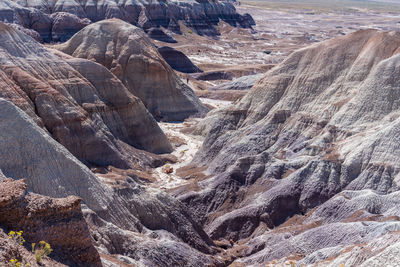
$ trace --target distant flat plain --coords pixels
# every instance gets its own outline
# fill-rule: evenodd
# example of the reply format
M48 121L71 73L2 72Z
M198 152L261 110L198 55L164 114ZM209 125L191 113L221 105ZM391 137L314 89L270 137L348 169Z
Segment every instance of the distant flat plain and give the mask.
M239 13L250 13L253 17L257 24L254 28L255 32L253 36L258 49L262 48L271 51L270 57L264 57L265 61L270 60L270 62L279 61L295 50L311 44L329 39L363 29L376 29L386 31L400 31L400 0L376 0L372 1L364 0L279 0L243 0L237 6Z
M338 11L365 10L384 12L400 12L400 0L376 0L372 1L368 0L303 0L245 0L239 2L243 3L266 8L281 9L290 9L307 10L311 10L315 12L322 11L327 11L331 10Z

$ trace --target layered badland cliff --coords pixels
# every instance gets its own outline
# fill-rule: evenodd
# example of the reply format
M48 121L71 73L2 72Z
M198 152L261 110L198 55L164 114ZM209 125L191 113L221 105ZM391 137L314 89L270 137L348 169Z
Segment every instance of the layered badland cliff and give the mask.
M199 34L215 36L219 34L216 26L221 19L234 26L249 28L254 22L248 14L244 16L237 13L233 4L227 1L197 1L193 0L159 1L148 0L144 1L119 1L115 0L105 1L84 1L76 0L66 1L62 0L50 1L22 0L24 1L3 0L0 4L0 21L17 24L37 32L45 42L56 41L66 41L74 34L87 25L101 20L115 18L123 20L129 23L140 27L147 31L153 28L158 28L162 27L180 34L180 21Z

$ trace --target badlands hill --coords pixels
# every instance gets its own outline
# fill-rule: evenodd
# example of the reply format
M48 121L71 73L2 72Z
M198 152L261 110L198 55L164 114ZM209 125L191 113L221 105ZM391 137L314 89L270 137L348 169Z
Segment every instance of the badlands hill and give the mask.
M343 263L348 266L365 262L365 266L380 266L382 258L368 260L380 252L376 247L383 249L393 244L382 240L399 238L393 233L400 229L396 209L397 197L399 174L400 79L400 34L396 32L382 32L374 30L362 30L352 34L327 41L296 51L283 62L265 74L244 98L234 106L211 114L198 128L210 129L202 147L193 163L206 169L205 178L197 183L196 190L188 193L184 187L175 193L200 217L204 216L203 225L212 239L236 240L243 245L238 266L259 265L275 260L294 259L306 264L336 265ZM367 248L373 251L366 256ZM368 248L361 247L368 242Z
M167 121L177 121L182 120L194 115L203 115L207 112L207 108L203 105L195 95L191 88L180 80L173 70L163 58L141 29L117 19L111 19L98 22L88 26L76 34L66 43L56 46L57 49L76 58L85 58L96 62L104 66L112 72L126 87L131 93L141 99L145 106L156 119Z
M44 128L60 143L79 159L85 163L103 166L109 164L120 167L127 167L133 164L134 160L129 158L127 150L135 148L157 153L163 153L171 151L171 147L167 139L151 115L140 100L129 92L119 80L103 66L88 60L72 58L59 52L47 49L28 36L4 24L0 24L0 74L0 97L12 102L27 113L39 126Z
M87 225L75 225L73 214L62 219L62 207L33 204L24 209L26 200L17 201L14 206L9 203L9 199L13 200L15 196L4 193L4 197L2 210L5 214L0 221L0 235L11 230L26 229L24 235L28 243L35 242L39 239L51 242L52 246L59 249L54 255L60 263L79 262L78 266L88 266L81 262L99 260L95 252L86 251L89 241L78 238L69 239L59 235L48 237L47 225L39 222L49 217L55 225L49 225L50 229L57 231L58 223L53 221L60 216L60 226L66 231L82 231L89 228L92 238L90 245L96 245L100 252L115 255L105 261L117 262L121 259L135 265L182 266L198 266L202 264L218 264L218 260L213 257L214 244L183 204L161 192L147 190L143 183L135 176L117 180L109 179L101 179L93 173L67 150L53 139L47 132L39 127L27 114L10 102L0 99L0 169L5 176L20 179L25 178L30 190L35 193L58 198L73 195L82 198L84 215ZM0 251L0 260L6 264L15 249L15 245L7 243L10 253ZM80 210L77 198L70 198L66 204L75 210ZM39 216L34 224L29 222L30 217L34 221L34 209L38 209ZM26 257L31 257L23 251ZM68 213L70 208L66 207Z
M110 1L48 0L1 0L0 5L0 21L17 24L37 32L45 42L56 41L66 41L74 34L87 25L104 19L117 18L147 30L162 27L180 34L180 21L199 34L206 35L219 35L216 25L222 20L234 26L250 28L253 22L250 15L243 16L237 13L233 4L227 1L189 0L155 1L151 0L139 1L135 0L127 1L108 0Z
M116 255L102 260L120 263L120 259L134 265L181 266L198 266L202 264L217 264L219 260L213 257L215 251L214 244L183 204L158 190L147 190L145 184L134 172L119 179L107 174L109 166L138 171L163 164L167 159L153 153L166 153L172 150L170 143L140 99L131 94L118 78L102 65L86 59L74 58L59 51L46 48L24 33L0 22L0 170L7 178L24 179L32 192L52 197L79 196L82 200L83 215L93 238L92 242L102 253ZM16 219L0 223L1 233L26 227ZM48 212L48 217L55 218L60 215L62 208L40 205L39 212ZM85 255L85 247L81 246L64 260L61 252L55 253L55 260L68 263L74 254ZM39 219L34 225L39 229L27 228L26 242L36 242L41 236L29 235L30 231L46 231L45 225L40 229ZM65 226L75 227L73 217L64 218ZM103 170L103 176L94 174L87 166ZM62 245L65 240L51 239L54 246ZM71 199L73 209L79 209L79 201ZM18 216L29 216L25 209ZM98 256L91 255L91 259L98 262ZM30 199L21 201L23 206ZM6 263L10 259L0 257ZM14 196L4 196L8 199ZM32 204L33 211L36 204Z
M154 177L165 163L176 161L171 143L156 121L174 121L202 115L208 111L185 82L181 81L159 52L175 53L169 48L156 48L137 25L144 28L162 26L178 32L178 19L202 33L215 33L213 26L220 19L241 23L228 2L199 1L146 2L122 1L6 1L0 2L0 14L18 24L0 24L0 264L8 264L11 258L31 260L34 256L28 249L31 243L44 239L52 244L55 253L44 261L49 266L263 266L293 260L300 266L383 266L400 262L400 196L399 192L400 150L400 33L363 30L298 50L263 75L242 78L220 85L214 90L253 88L240 101L226 108L213 110L196 127L196 133L206 133L205 141L191 164L173 172L173 179L181 177L183 182L161 180L170 174ZM27 243L24 248L7 238L9 230L23 230ZM63 44L43 46L37 40L56 40L55 35L70 40ZM48 29L48 24L74 27L75 23L86 27L76 33L68 28ZM217 73L210 71L199 75L212 78ZM154 181L170 185L167 192ZM110 16L114 19L94 22ZM172 140L173 144L189 140ZM27 30L19 25L30 25ZM205 17L197 15L204 11Z

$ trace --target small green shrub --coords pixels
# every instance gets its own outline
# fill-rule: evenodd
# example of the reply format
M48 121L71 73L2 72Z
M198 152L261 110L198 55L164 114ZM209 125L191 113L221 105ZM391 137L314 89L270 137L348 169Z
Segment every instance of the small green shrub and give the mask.
M52 249L49 243L48 243L44 241L40 241L38 244L34 243L32 243L32 252L34 253L35 257L37 263L41 263L43 257L50 255L53 250ZM8 235L9 239L13 240L18 244L22 246L25 242L25 240L23 237L23 231L10 231ZM14 258L9 261L9 266L12 267L29 267L30 265L31 264L25 262L24 260L21 262L17 259Z
M28 267L32 266L30 264L25 262L26 261L21 262L20 263L18 259L11 259L10 261L9 259L9 263L8 266L11 267Z
M18 244L22 246L25 242L25 240L22 235L23 233L23 231L10 231L8 234L8 238L11 240L15 241ZM18 259L14 258L12 259L10 259L9 262L8 266L13 267L26 267L30 266L30 264L25 262L25 261L20 262Z
M9 266L12 267L20 267L21 265L19 261L17 260L19 259L11 259L9 262Z
M25 242L25 240L22 235L23 233L23 231L17 231L19 232L11 231L10 231L8 235L9 239L11 239L18 243L19 245L23 245Z
M44 241L40 241L39 244L33 243L32 246L32 251L35 255L35 259L37 263L41 263L42 260L44 256L46 256L50 255L53 250L52 249L49 243L48 243Z

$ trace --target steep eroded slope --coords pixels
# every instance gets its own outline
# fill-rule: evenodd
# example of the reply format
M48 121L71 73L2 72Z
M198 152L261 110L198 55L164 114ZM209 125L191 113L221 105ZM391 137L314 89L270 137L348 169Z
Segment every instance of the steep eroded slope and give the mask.
M372 189L380 195L398 191L400 144L400 79L400 34L395 32L381 32L374 30L363 30L358 32L308 47L295 52L283 62L268 72L240 102L205 119L202 125L211 125L205 141L194 162L198 166L206 166L208 178L197 183L197 190L187 193L181 187L177 193L199 216L206 216L204 224L207 231L213 239L241 240L248 237L262 235L265 230L280 225L296 214L306 214L343 190L355 190ZM266 231L264 236L259 237L264 245L253 245L247 255L257 252L257 248L265 248L254 262L260 263L290 255L297 250L283 249L284 245L272 246L279 240L271 239ZM357 226L347 225L348 229L343 231L350 234L346 242L338 237L338 241L313 243L313 248L307 251L305 255L328 246L347 244L357 240L352 233ZM378 229L382 225L364 230L372 238L387 233ZM328 233L338 226L329 225L319 233ZM317 230L306 238L307 242L317 236ZM301 251L301 241L290 241ZM399 228L397 223L393 223L393 231ZM322 224L330 222L320 219Z

